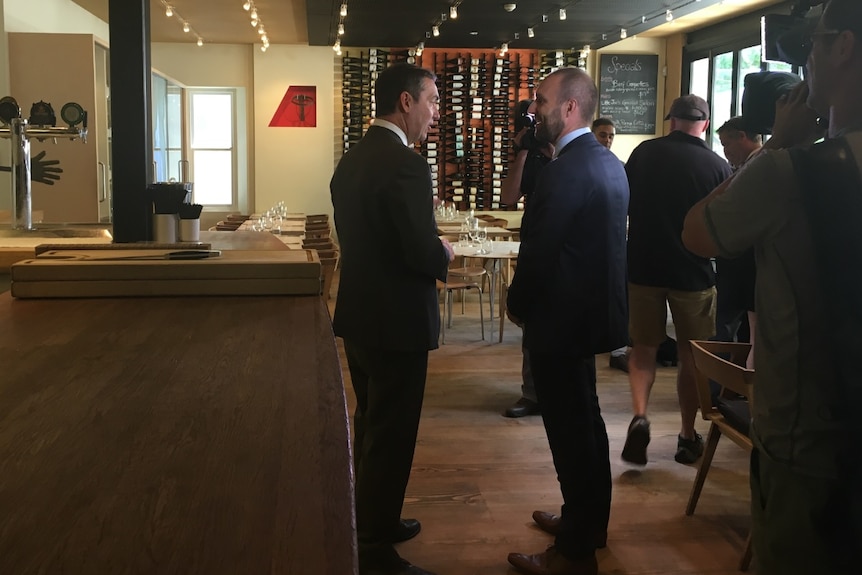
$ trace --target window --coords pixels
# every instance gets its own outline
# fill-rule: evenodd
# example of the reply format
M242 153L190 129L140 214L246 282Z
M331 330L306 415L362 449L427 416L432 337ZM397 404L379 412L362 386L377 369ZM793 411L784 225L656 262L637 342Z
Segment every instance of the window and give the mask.
M726 52L713 58L713 82L710 100L712 110L711 114L710 131L717 129L734 115L734 84L733 80L734 62L734 53ZM713 150L723 157L723 149L718 138L709 138Z
M736 115L741 115L743 111L742 108L742 98L744 90L744 79L748 74L762 71L761 54L761 46L753 46L739 51L738 82Z
M190 95L191 141L191 161L195 203L228 209L237 204L237 184L235 154L235 103L233 90L205 90L191 89Z

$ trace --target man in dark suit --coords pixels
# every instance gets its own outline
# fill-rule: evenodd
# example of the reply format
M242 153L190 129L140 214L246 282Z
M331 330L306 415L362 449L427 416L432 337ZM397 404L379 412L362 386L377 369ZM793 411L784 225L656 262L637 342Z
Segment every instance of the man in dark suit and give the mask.
M539 527L556 535L555 545L536 555L509 554L509 562L526 574L595 575L598 569L594 549L605 546L611 499L611 479L608 439L596 392L595 354L619 348L627 342L626 259L626 216L630 194L622 163L590 133L590 125L597 103L597 89L588 75L577 68L564 68L550 75L538 88L536 112L540 137L554 143L559 156L543 169L522 224L522 240L517 271L509 291L508 308L514 320L522 321L540 408L564 501L560 517L543 511L532 514Z
M375 85L378 116L362 140L347 152L337 166L330 185L336 229L342 246L342 268L333 325L336 335L342 337L356 399L354 451L356 512L360 575L421 575L429 573L400 558L392 544L415 536L421 528L417 520L399 519L411 468L426 379L428 351L438 347L439 313L436 279L445 280L448 263L454 258L450 244L437 236L433 212L433 188L427 161L414 151L411 145L425 139L429 128L439 119L439 97L432 72L407 64L397 64L381 73Z

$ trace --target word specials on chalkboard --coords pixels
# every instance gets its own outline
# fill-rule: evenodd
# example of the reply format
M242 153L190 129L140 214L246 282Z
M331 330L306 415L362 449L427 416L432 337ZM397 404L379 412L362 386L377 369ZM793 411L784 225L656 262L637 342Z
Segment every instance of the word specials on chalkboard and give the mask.
M641 54L632 55L620 54L603 54L600 59L599 116L609 118L614 121L617 134L651 135L656 133L656 119L658 68L658 56Z

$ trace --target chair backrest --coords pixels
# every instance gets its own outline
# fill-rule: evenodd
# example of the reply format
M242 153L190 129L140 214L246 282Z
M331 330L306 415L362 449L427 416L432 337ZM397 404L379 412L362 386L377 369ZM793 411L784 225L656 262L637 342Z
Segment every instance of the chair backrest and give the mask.
M696 370L697 388L703 419L711 419L707 416L716 412L717 408L714 404L709 383L710 378L723 388L722 394L728 391L746 397L751 403L755 372L744 367L746 359L751 348L751 344L693 340L690 342ZM721 357L726 355L729 359Z

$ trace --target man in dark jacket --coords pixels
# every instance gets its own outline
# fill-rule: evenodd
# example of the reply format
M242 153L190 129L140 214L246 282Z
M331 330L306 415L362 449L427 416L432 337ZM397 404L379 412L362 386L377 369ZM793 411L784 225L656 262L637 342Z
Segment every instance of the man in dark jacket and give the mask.
M354 451L357 529L360 575L420 575L429 573L401 559L391 544L415 536L421 528L417 520L399 518L412 463L426 379L428 351L438 347L439 317L436 280L445 280L448 263L454 258L447 240L438 238L433 213L433 189L428 163L409 146L426 138L428 129L439 119L439 98L433 73L408 64L394 65L381 73L375 86L379 115L362 140L345 154L337 168L330 184L336 228L342 248L342 269L333 323L335 334L343 338L352 382L357 398Z
M509 554L509 562L526 574L596 575L595 549L605 545L611 498L611 482L608 439L596 392L595 354L618 348L627 340L626 271L626 218L629 190L622 164L609 150L598 143L589 128L597 103L597 89L587 73L575 68L564 68L550 75L538 88L536 106L538 136L553 143L558 157L542 170L522 226L522 240L517 269L507 300L510 315L524 326L524 346L529 350L536 391L564 502L560 516L538 511L533 516L540 528L556 534L555 545L539 555Z

